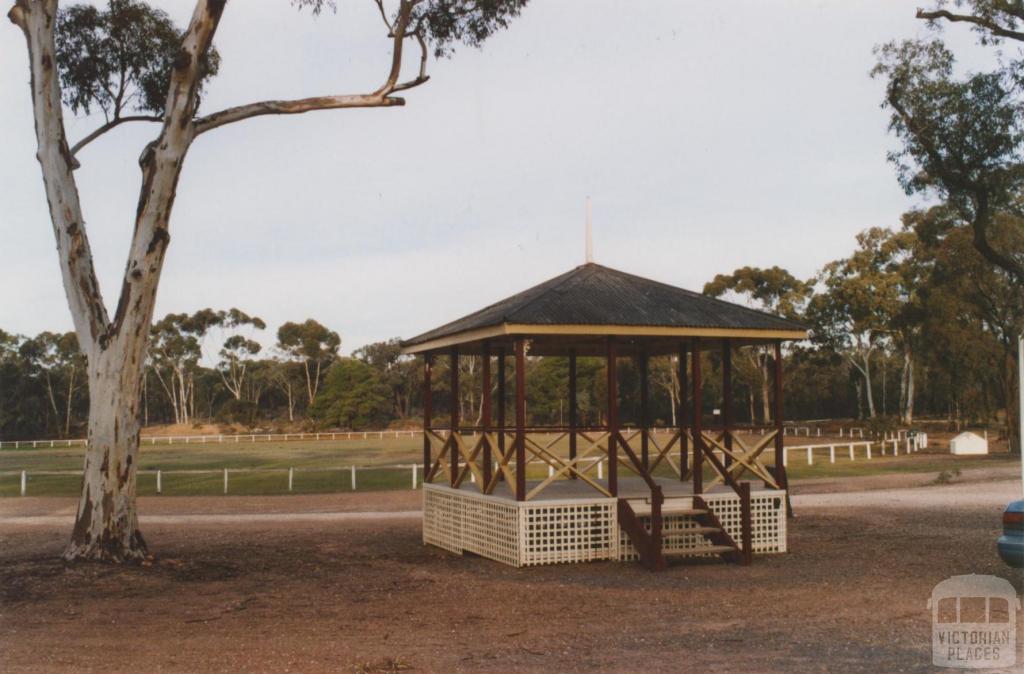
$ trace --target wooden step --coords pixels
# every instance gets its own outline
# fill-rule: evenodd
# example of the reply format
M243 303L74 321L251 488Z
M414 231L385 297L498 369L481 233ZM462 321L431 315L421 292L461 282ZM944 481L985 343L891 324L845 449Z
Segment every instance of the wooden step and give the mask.
M711 546L677 549L666 549L661 552L664 557L678 557L736 552L736 548L730 546L720 545L711 545Z
M689 506L662 505L662 517L671 516L693 516L705 514L709 512L707 509L701 509L693 508ZM630 503L631 508L637 516L651 516L651 505L648 503Z
M723 531L719 527L705 526L700 526L696 527L683 529L674 529L670 531L663 531L663 537L674 536L685 534L699 534L704 535Z

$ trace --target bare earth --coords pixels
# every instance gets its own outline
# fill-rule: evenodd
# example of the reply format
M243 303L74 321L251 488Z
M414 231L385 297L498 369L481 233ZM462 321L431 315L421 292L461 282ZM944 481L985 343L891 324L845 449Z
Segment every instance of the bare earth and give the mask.
M848 479L860 488L852 492L824 482L798 485L788 555L757 558L747 569L717 562L674 565L665 573L653 574L634 564L600 563L515 570L481 558L460 557L420 544L418 492L272 497L143 498L143 527L157 561L147 567L64 566L57 558L70 528L73 500L13 498L0 501L0 671L427 671L860 672L931 671L928 596L934 584L955 573L991 573L1024 587L1020 573L1002 565L994 550L1003 505L1021 493L1011 471L962 475L962 485L926 486L934 474Z

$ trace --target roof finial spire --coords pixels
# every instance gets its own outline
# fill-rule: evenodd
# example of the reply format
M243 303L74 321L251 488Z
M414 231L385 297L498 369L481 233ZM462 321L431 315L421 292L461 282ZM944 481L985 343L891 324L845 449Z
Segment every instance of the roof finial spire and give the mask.
M586 223L585 246L585 262L589 264L594 262L593 247L592 224L592 214L591 199L588 195L586 198Z

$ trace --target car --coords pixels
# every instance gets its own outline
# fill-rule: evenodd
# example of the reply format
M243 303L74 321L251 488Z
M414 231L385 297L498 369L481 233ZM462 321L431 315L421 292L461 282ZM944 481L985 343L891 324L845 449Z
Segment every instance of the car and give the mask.
M1024 568L1024 500L1017 500L1009 504L1003 513L1003 535L997 540L997 547L999 555L1006 564L1018 568Z

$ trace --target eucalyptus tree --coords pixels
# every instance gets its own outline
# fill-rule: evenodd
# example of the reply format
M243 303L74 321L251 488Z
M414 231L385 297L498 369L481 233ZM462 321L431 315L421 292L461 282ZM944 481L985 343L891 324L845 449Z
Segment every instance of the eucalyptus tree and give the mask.
M872 362L874 354L892 338L892 321L901 308L900 276L890 265L892 231L881 228L872 228L857 235L858 247L850 257L834 261L825 266L818 279L824 290L813 297L808 305L807 316L811 323L814 341L820 346L841 354L859 375L855 380L859 400L862 395L866 401L869 416L874 419L877 413L873 394Z
M80 346L88 361L88 383L91 402L82 494L65 559L140 560L148 553L138 526L135 493L143 369L157 289L170 239L170 222L178 181L191 145L205 133L258 116L298 114L322 110L399 107L406 102L399 94L427 83L428 56L448 54L457 42L477 46L517 15L527 0L396 0L394 7L375 0L392 54L381 85L367 92L321 95L292 100L263 100L203 114L199 111L202 88L218 70L219 57L211 46L226 9L226 0L196 0L189 24L180 32L163 13L137 0L110 0L105 11L73 6L60 11L57 0L17 0L7 16L24 34L29 59L30 87L37 150L65 292ZM75 174L81 150L116 127L128 123L153 123L158 131L140 154L141 184L123 280L113 315L109 314L99 287ZM106 114L106 122L74 144L68 138L64 121L65 106L74 114L94 106ZM414 73L403 79L404 51L409 44L421 55ZM293 0L292 4L318 12L334 4L329 0Z
M225 312L221 312L220 328L230 334L225 338L219 352L220 360L217 365L217 370L225 387L237 401L242 401L246 382L246 374L250 364L262 349L261 344L252 338L253 332L267 328L265 322L258 317L249 315L235 307Z
M747 267L737 269L730 274L719 274L704 286L703 293L717 298L731 292L743 299L750 307L796 320L800 320L813 291L813 283L796 279L790 272L777 266L769 268ZM772 417L770 392L771 380L770 367L773 350L769 346L752 346L745 350L749 365L756 374L759 386L763 422L768 423ZM751 421L753 422L753 405L751 405Z
M963 222L955 209L939 206L915 213L906 219L907 226L913 228L921 240L920 255L930 266L930 274L921 288L928 339L925 343L931 351L931 360L949 370L949 396L958 397L979 377L995 391L999 406L1005 408L1011 448L1017 449L1019 419L1017 415L1017 337L1024 329L1024 296L1012 275L990 264L972 248L970 225ZM999 244L1008 247L1024 247L1024 227L1019 219L1002 213L994 220L991 235Z
M85 364L74 333L58 333L44 332L31 339L25 341L21 347L21 356L31 361L36 367L45 383L45 388L58 436L70 437L76 394L82 389Z
M368 344L355 351L353 355L376 369L382 382L388 387L396 416L403 421L411 416L413 398L422 386L422 369L414 357L402 356L401 339L394 338L389 340Z
M971 227L973 245L986 260L1024 284L1024 250L1004 245L992 233L999 214L1022 215L1020 196L1024 183L1024 99L1020 85L1024 79L1024 61L1014 55L1002 55L993 70L956 75L954 55L939 38L919 39L887 43L877 48L878 63L871 73L886 80L884 107L890 111L890 128L902 145L888 156L897 168L899 180L907 193L932 192L952 206ZM974 27L981 45L1000 45L1006 41L1024 41L1024 3L1001 0L966 0L955 2L955 12L940 0L932 10L918 10L917 15L936 30L946 23L961 23Z
M304 371L308 405L312 405L316 397L323 374L336 357L342 340L337 332L332 331L313 319L308 319L302 323L286 322L279 327L277 335L277 348L284 357L301 364Z

